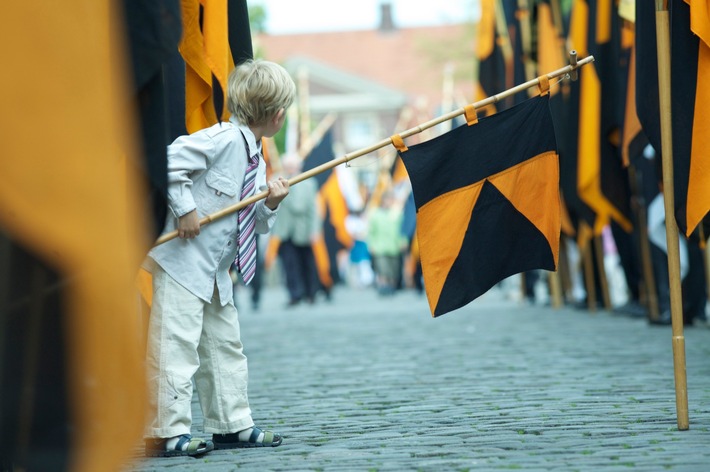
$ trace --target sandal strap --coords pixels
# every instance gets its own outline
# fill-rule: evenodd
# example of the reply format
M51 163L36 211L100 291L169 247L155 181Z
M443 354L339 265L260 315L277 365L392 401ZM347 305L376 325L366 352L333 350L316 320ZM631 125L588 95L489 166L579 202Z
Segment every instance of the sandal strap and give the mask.
M179 436L179 438L174 448L174 450L178 451L182 451L184 446L188 443L188 450L193 440L190 434L184 434Z
M179 437L174 449L176 451L182 451L190 453L197 453L207 448L207 443L203 439L195 438L188 434L184 434Z
M255 426L252 427L252 432L248 440L248 442L252 444L256 444L260 435L261 435L262 431L262 430Z
M205 449L207 445L205 441L201 439L197 438L192 438L189 443L187 449L188 452L193 453L199 452L201 449Z
M275 442L276 434L271 431L264 431L259 428L254 426L251 434L248 441L250 444L273 445ZM258 441L259 436L263 433L263 438L261 442Z

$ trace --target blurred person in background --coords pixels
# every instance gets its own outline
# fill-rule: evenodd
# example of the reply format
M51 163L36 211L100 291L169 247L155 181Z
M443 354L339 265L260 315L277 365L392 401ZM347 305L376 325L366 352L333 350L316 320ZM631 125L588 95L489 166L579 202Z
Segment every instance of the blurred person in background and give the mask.
M318 238L322 229L322 221L317 209L316 203L318 191L317 182L313 179L307 179L293 186L290 190L289 198L280 203L279 217L273 227L272 234L280 240L278 254L285 272L286 286L289 296L288 306L294 306L303 301L311 304L315 302L315 296L320 288L320 284L312 245ZM290 178L299 174L302 168L302 161L298 155L291 154L284 157L282 164L285 177Z
M397 205L394 196L390 191L382 195L381 205L373 209L368 218L367 244L374 263L376 278L375 284L379 294L384 295L390 295L394 293L401 275L402 267L402 254L408 244L407 238L402 234L402 227L403 213L401 207Z

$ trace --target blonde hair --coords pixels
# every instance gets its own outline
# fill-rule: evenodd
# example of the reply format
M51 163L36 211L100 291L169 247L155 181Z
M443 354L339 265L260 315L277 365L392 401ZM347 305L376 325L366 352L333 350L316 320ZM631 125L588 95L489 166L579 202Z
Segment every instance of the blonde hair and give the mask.
M245 61L233 69L228 78L227 108L236 118L240 123L248 125L263 125L281 109L286 109L293 103L296 92L294 81L283 67L273 62L258 59Z

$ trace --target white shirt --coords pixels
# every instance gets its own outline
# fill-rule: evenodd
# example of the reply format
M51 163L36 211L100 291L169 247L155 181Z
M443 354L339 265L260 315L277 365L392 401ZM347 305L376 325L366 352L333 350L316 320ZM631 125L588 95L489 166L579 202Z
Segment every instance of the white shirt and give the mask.
M239 202L248 159L245 138L250 156L260 154L261 146L248 126L240 124L232 117L229 122L220 123L187 136L181 136L168 147L168 203L171 211L168 215L164 232L174 231L177 227L178 218L196 208L200 219L208 215ZM148 255L181 285L205 302L211 302L216 282L220 304L225 305L233 299L232 282L228 272L237 254L237 212L202 226L199 235L193 239L174 239L153 248ZM270 210L263 199L256 203L256 233L268 233L275 220L277 211ZM262 191L266 188L264 160L260 158L256 178L256 188Z
M647 225L649 241L668 254L668 250L665 221L665 209L663 195L662 193L658 193L648 206L647 213ZM687 246L684 235L679 234L679 248L680 270L681 279L684 279L689 270L689 264Z

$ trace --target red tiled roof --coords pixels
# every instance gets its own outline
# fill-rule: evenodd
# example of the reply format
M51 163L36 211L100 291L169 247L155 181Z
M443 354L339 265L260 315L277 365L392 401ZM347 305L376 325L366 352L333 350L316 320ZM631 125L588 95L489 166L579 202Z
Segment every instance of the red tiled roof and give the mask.
M431 27L403 28L388 32L369 30L304 34L275 35L261 34L254 37L255 47L266 59L282 63L293 57L305 57L408 94L412 102L425 95L431 108L440 104L443 88L444 66L449 61L456 65L456 74L466 76L456 81L456 92L467 100L471 98L473 88L471 58L466 52L473 50L473 45L467 47L466 42L472 42L472 33L466 34L470 28L463 24Z

